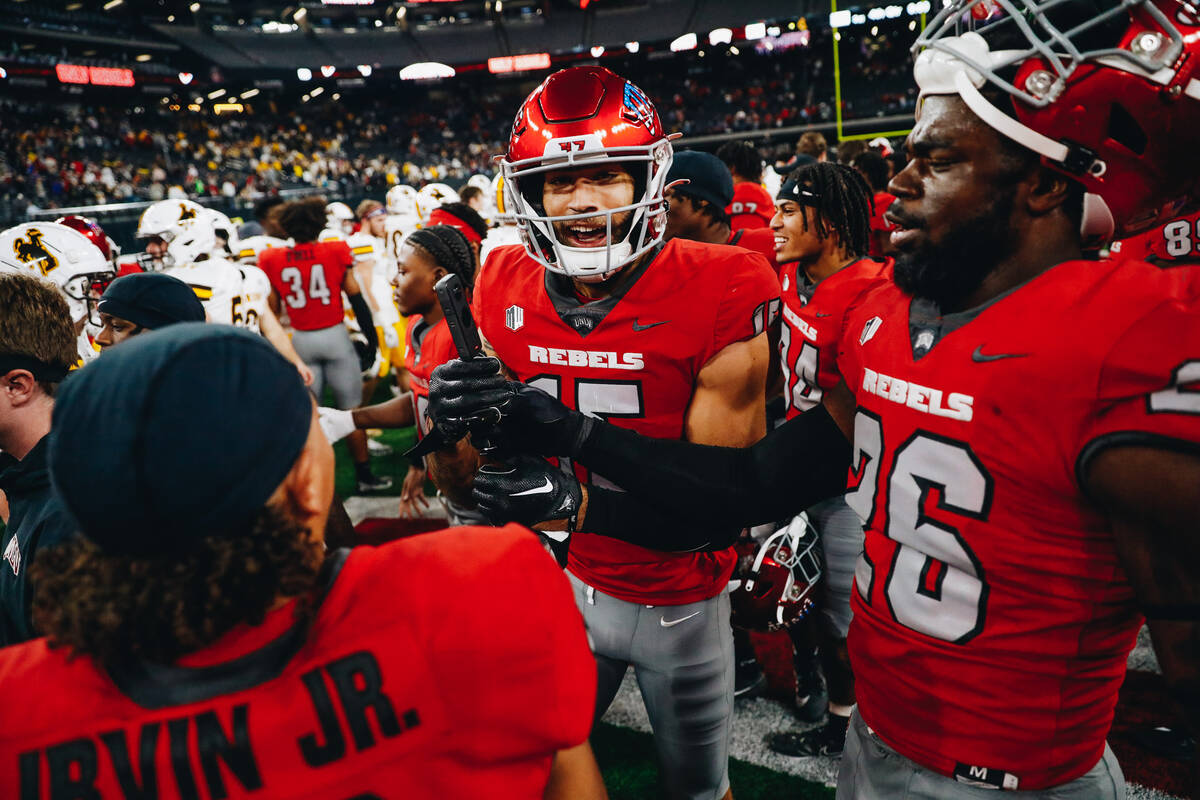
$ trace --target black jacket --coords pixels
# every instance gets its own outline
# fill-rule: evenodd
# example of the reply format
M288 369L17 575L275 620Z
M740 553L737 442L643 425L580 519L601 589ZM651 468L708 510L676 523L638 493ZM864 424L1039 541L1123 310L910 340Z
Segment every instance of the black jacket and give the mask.
M30 565L38 549L55 545L75 537L76 524L52 486L47 461L47 440L44 436L20 462L8 454L0 454L0 489L6 494L11 512L8 524L0 543L0 646L6 646L36 638L31 621L32 588L27 578Z

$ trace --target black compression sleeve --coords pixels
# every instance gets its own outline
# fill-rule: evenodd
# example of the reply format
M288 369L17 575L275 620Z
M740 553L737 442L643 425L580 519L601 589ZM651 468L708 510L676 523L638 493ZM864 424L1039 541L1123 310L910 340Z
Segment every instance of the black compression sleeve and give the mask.
M660 506L653 506L631 493L606 489L589 485L586 517L581 527L588 532L607 536L652 549L671 552L678 551L711 551L724 549L732 545L742 530L742 526L713 524L709 521L675 513Z
M851 462L851 447L824 407L818 406L773 431L749 449L721 448L674 440L648 438L609 424L595 424L576 455L577 460L648 502L689 519L705 520L704 528L740 527L764 523L791 516L816 502L845 492L846 475Z
M349 302L364 336L372 349L378 348L378 339L375 329L372 315L364 296L360 293L348 295Z

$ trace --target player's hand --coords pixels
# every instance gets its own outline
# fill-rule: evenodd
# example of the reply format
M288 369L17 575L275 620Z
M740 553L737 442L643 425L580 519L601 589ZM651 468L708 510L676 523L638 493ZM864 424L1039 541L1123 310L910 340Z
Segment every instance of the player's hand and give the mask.
M507 464L485 464L477 472L472 493L479 510L495 525L516 521L536 529L542 536L550 550L561 566L565 566L570 536L575 529L583 502L583 489L577 479L538 457L516 456Z
M304 385L307 387L312 385L314 379L314 375L311 369L303 362L296 362L295 365Z
M385 346L391 349L396 348L400 346L400 342L398 333L392 325L385 324L382 327Z
M499 420L501 408L511 399L513 393L500 371L500 362L492 357L467 360L454 359L439 366L432 373L429 386L429 401L426 412L432 428L436 430L444 442L451 443L460 440L476 424L485 419Z
M318 408L320 426L327 439L333 444L356 430L356 426L351 411L324 407Z
M429 499L424 493L424 486L426 479L426 470L411 465L404 478L401 488L399 510L399 517L405 519L421 518L423 511L429 507Z

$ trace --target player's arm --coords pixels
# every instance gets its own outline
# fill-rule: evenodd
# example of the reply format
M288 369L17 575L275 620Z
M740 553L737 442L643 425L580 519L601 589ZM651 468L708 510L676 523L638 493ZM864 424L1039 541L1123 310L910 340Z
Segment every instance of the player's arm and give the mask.
M271 308L266 308L259 319L261 333L286 359L295 365L306 386L310 386L314 378L312 371L294 349L291 340L283 329L274 312Z
M543 795L544 800L605 800L608 796L598 767L588 740L579 745L558 751L554 756L549 779Z
M278 293L272 284L272 287L268 298L268 304L273 314L277 316L279 315L281 308L281 300Z
M375 260L371 258L356 260L352 270L355 278L365 295L368 305L373 312L379 311L380 306L379 301L374 296L371 290L372 282L372 274L375 267Z
M372 350L377 349L379 345L372 315L364 296L363 290L351 268L345 271L341 288L345 291L362 333Z
M1093 459L1086 481L1087 491L1109 515L1117 550L1150 629L1156 654L1168 685L1182 710L1190 733L1200 732L1200 450L1190 453L1138 446L1108 448Z
M766 430L764 388L770 358L767 334L763 333L745 341L729 344L716 354L699 372L693 397L685 418L685 437L692 442L729 447L746 447L761 439Z

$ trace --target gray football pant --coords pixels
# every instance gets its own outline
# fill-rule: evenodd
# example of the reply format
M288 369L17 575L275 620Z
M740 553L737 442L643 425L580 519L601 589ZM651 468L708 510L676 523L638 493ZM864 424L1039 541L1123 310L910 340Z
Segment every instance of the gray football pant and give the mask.
M864 544L864 533L862 522L855 511L839 496L814 505L808 511L809 519L820 535L824 564L822 602L820 610L827 628L838 638L846 638L852 616L850 603L856 564Z
M1126 793L1125 779L1115 756L1107 744L1101 759L1091 770L1075 780L1045 790L1007 791L970 785L927 769L899 754L868 729L856 710L852 715L838 777L836 800L1124 800Z
M728 789L728 761L733 713L734 657L728 591L707 600L676 606L650 606L624 601L593 589L568 572L578 604L592 641L598 669L597 722L614 699L628 667L632 664L653 731L662 787L667 798L685 800L718 800Z
M352 409L362 404L362 380L358 357L344 325L339 324L322 329L316 330L297 330L293 332L292 343L299 356L312 369L314 380L310 388L320 404L325 384L329 385L333 392L335 405L339 409Z

